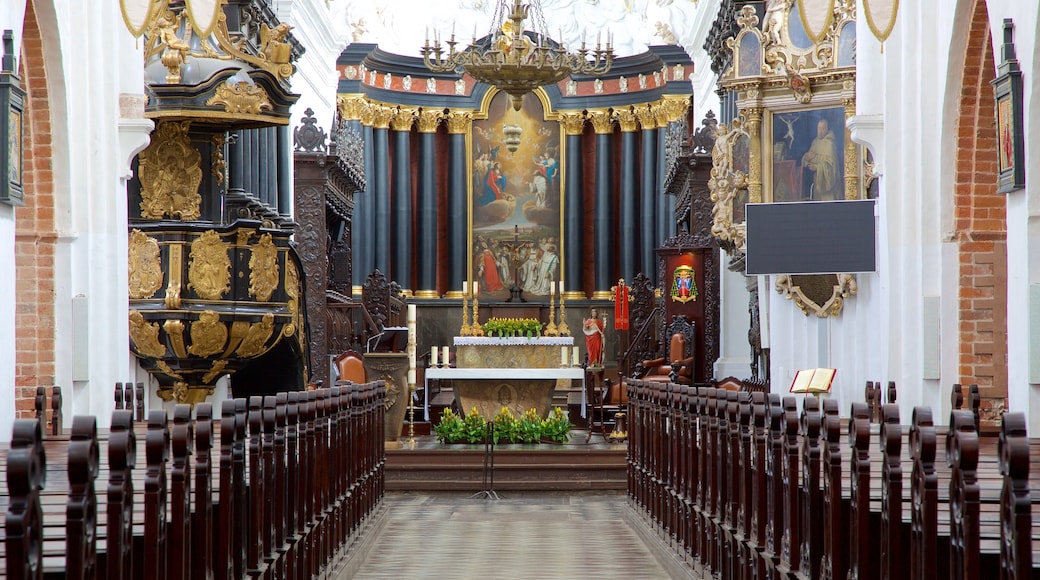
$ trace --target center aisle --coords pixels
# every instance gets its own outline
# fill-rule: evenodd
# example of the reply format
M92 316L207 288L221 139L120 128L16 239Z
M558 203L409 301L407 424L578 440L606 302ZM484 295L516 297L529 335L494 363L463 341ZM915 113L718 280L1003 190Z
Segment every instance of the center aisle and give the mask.
M374 537L364 539L365 550L340 578L401 580L419 578L490 579L667 578L671 577L633 527L643 524L627 514L627 496L623 493L592 493L504 492L497 501L473 497L468 493L390 493L384 498L383 513L377 529L367 531Z

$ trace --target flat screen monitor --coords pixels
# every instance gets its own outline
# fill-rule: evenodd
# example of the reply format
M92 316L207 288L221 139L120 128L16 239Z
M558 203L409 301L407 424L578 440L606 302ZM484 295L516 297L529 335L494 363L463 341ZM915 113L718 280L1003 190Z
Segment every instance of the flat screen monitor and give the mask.
M875 200L849 200L845 201L830 201L746 204L746 275L774 274L830 274L872 272L876 271L876 245Z

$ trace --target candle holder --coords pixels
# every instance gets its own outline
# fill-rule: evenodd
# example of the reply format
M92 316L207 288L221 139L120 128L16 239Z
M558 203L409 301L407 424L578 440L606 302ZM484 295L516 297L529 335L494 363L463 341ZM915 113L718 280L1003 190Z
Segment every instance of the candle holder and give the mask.
M416 441L414 435L414 414L415 408L414 401L416 389L415 383L409 383L409 437L407 444L409 449L416 449Z
M473 295L472 319L471 336L484 336L485 334L483 329L479 322L479 300L476 294Z
M549 321L543 333L544 336L553 337L559 336L559 331L555 323L555 305L554 296L550 295L550 308Z
M469 307L467 297L463 294L462 303L462 324L459 332L460 336L472 336L472 330L469 321Z
M559 320L560 321L557 327L558 335L562 337L570 336L571 332L566 322L565 313L565 302L562 292L560 298Z

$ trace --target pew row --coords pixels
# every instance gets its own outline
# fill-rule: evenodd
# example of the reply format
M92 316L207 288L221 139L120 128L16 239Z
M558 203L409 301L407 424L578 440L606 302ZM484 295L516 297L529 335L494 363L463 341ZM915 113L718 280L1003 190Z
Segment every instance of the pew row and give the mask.
M145 421L135 421L135 411L116 409L107 432L99 429L95 417L75 416L68 436L44 437L42 420L16 420L11 445L0 453L0 462L8 477L0 489L0 506L6 515L1 545L6 566L0 571L6 578L127 578L170 579L205 578L312 578L333 574L383 498L385 455L383 437L385 382L377 382L224 401L216 408L207 402L196 406L176 405L171 418L163 411L151 411Z
M901 424L898 405L881 404L876 418L867 403L853 403L849 419L840 419L836 401L805 396L799 409L796 397L719 390L707 387L628 380L629 446L628 494L631 505L699 576L730 579L962 578L972 580L985 577L1028 578L1035 576L1040 529L1031 512L1040 486L1029 481L1029 465L1040 458L1040 440L1028 439L1022 414L1006 414L999 437L980 437L972 410L953 410L948 425L936 426L929 408L915 408L910 425Z

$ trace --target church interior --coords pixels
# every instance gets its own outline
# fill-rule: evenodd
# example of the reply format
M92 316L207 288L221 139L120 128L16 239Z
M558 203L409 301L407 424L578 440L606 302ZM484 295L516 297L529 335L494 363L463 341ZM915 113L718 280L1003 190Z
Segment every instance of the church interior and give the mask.
M1037 576L1040 530L1034 523L1030 469L1040 430L1040 200L1027 167L1040 167L1039 134L1040 7L1015 0L399 0L121 0L100 6L72 0L8 0L0 5L0 165L0 305L0 376L12 391L0 400L1 575L11 578L800 578L1017 578Z

